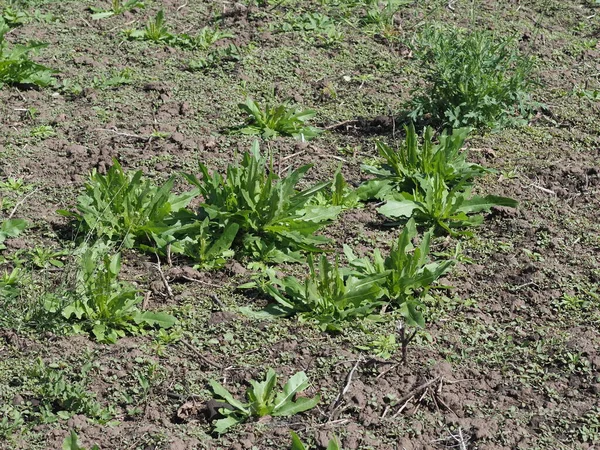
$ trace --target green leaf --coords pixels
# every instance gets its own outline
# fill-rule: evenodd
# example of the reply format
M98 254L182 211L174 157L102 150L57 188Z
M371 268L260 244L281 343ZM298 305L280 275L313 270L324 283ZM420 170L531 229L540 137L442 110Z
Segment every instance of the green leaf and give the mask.
M177 319L171 315L164 313L160 313L148 311L143 312L138 314L134 317L136 323L140 323L144 322L151 326L157 326L166 329L171 327L177 323Z
M380 207L377 211L381 214L387 217L406 217L408 218L412 216L414 210L418 208L418 205L414 202L410 200L404 200L400 201L396 200L389 200L386 204Z
M224 418L216 420L214 423L214 431L219 434L223 434L230 428L243 422L244 422L244 418L232 415L231 415Z
M483 211L488 211L495 206L501 206L515 208L518 206L518 202L513 199L505 197L490 195L484 196L486 197L476 196L464 201L458 211L469 213L475 213Z
M408 300L401 305L400 312L405 319L408 326L416 326L420 328L425 328L425 322L421 312L417 308L419 303L413 300Z
M17 237L27 226L27 222L22 219L7 219L9 220L4 220L0 226L0 243L2 243L5 239Z
M243 414L247 416L251 413L250 412L247 405L242 403L234 398L221 384L214 380L209 380L209 383L212 389L214 394L219 398L223 400L238 410Z
M65 450L83 450L80 446L78 441L78 437L75 431L71 430L69 436L65 438L62 445L62 449Z
M296 433L292 431L291 433L292 443L291 450L306 450L306 448Z
M219 238L215 241L211 247L207 252L207 257L216 256L222 255L224 251L228 250L231 246L236 237L240 227L238 223L230 223L225 229Z
M326 450L340 450L340 445L338 442L337 438L333 437L335 438L330 439Z
M305 213L302 217L302 220L309 221L317 223L321 223L333 220L337 217L342 210L342 206L307 206L305 209Z
M118 275L120 271L121 265L121 255L120 253L116 253L111 257L109 265L107 267L114 276Z
M105 11L101 12L95 13L91 15L92 20L99 20L111 17L116 14L112 11Z
M298 413L306 411L315 407L319 403L320 399L320 395L316 395L315 397L311 398L300 397L294 402L289 402L285 404L272 414L274 416L291 416Z
M282 407L287 403L292 401L295 394L305 389L308 385L308 378L305 373L306 372L301 371L292 376L287 382L284 387L283 393L279 394L276 398L276 403L274 409L275 413Z

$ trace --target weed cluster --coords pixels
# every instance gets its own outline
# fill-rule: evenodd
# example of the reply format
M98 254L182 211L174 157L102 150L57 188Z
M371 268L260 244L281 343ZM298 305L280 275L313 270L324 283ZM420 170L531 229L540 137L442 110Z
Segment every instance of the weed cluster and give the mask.
M112 0L111 8L106 10L98 7L92 7L90 8L93 13L91 18L94 20L98 20L108 18L138 8L144 8L145 6L144 2L139 0L128 0L124 3L120 0Z
M533 60L520 54L514 44L514 39L500 38L490 32L482 31L467 31L455 28L428 27L417 36L414 53L425 68L426 92L412 100L410 118L417 121L427 118L437 125L456 127L466 126L495 128L524 123L534 105L529 94L534 83L532 76Z
M263 312L275 316L292 316L323 331L338 332L353 323L398 319L401 331L399 344L395 334L384 336L361 348L387 359L406 344L405 327L424 328L430 292L455 265L454 258L433 258L430 245L437 235L469 235L493 206L517 207L514 199L490 195L472 195L474 180L494 171L468 161L464 143L472 127L494 128L522 121L532 109L530 97L532 61L519 55L511 40L500 40L488 33L432 28L420 33L414 53L426 63L427 92L411 102L411 119L422 122L426 116L438 125L455 127L435 138L433 128L425 127L421 141L413 125L406 127L406 140L397 148L377 142L381 161L362 167L373 178L354 190L346 183L339 168L332 180L307 186L304 179L312 165L303 165L284 174L274 166L272 155L261 153L258 141L222 174L200 162L197 173L182 173L159 184L141 171L127 172L116 159L105 175L93 170L73 211L58 211L73 221L79 235L74 252L40 248L27 253L36 269L64 268L64 258L73 258L75 270L67 274L64 288L43 297L43 308L65 332L85 333L104 343L113 343L126 335L140 335L156 327L158 345L179 340L179 330L171 331L178 319L168 313L147 311L138 288L120 280L123 252L133 249L170 261L173 256L189 262L197 269L220 269L233 257L259 270L252 281L240 287L257 290L274 302ZM210 381L216 407L214 431L219 434L254 418L290 416L316 407L321 395L300 396L310 385L305 372L293 374L278 393L276 372L269 368L263 381L252 380L243 403L216 380ZM46 423L81 413L104 424L113 418L113 411L102 407L86 389L86 370L74 377L39 360L30 374L37 384L34 394L44 399L34 414ZM383 202L376 211L402 228L386 253L376 249L370 254L357 256L353 248L343 244L345 263L325 255L331 241L318 233L345 211L372 200ZM171 33L162 9L141 29L125 30L127 38L199 52L204 55L189 62L189 69L205 71L242 57L237 46L218 47L214 44L234 35L207 27L194 35ZM286 103L262 107L249 97L239 107L247 121L230 132L269 139L287 135L304 142L319 136L322 130L308 124L317 112L294 107ZM28 19L7 9L0 18L0 84L53 85L52 70L29 59L44 43L8 46L7 31ZM370 33L390 39L396 36L395 17L406 0L358 0L342 2L346 7L362 10L358 24ZM307 33L324 45L333 46L344 40L335 17L313 12L297 17L289 15L279 31ZM0 300L18 299L22 274L17 251L10 269L0 279ZM113 0L110 9L91 8L94 21L108 18L145 5L140 0ZM92 86L104 90L132 82L132 72L127 69L92 79ZM0 251L7 240L24 232L28 223L11 215L0 222ZM305 263L305 276L290 276L274 270L272 264ZM17 414L0 422L0 434L9 434L28 418ZM156 369L136 373L142 395L147 396ZM56 135L51 125L33 127L30 136L43 139ZM81 449L74 431L64 442L64 448ZM306 449L297 435L292 433L292 449ZM181 178L192 187L176 192L175 183ZM63 80L62 89L75 91L77 87ZM337 440L332 439L327 449L340 449Z
M164 11L161 9L154 18L150 18L144 29L130 29L124 31L125 36L130 39L147 41L159 44L182 48L188 50L207 50L218 41L224 39L233 37L233 34L205 27L197 35L181 34L174 34L170 32L165 18Z
M306 389L309 385L308 378L304 372L298 372L289 379L284 386L282 392L276 393L277 375L273 369L268 369L265 380L260 382L251 380L251 387L246 393L249 403L243 403L234 398L231 393L215 380L210 380L210 385L218 401L226 402L227 407L220 407L219 412L225 417L215 422L215 431L220 434L224 433L227 429L254 417L259 418L267 416L277 417L290 416L310 409L317 405L320 399L319 395L312 398L296 395Z
M442 134L439 144L434 144L432 140L433 133L430 128L426 128L423 135L423 143L420 147L414 126L406 127L407 138L396 152L384 144L378 144L379 151L385 162L377 166L363 166L364 170L376 177L359 188L359 196L363 199L377 199L387 202L377 210L383 215L393 219L406 219L413 217L420 223L435 227L436 231L442 231L453 235L462 233L469 234L468 228L478 225L483 221L483 216L474 214L484 211L489 211L494 206L517 207L517 202L511 199L492 195L483 196L471 196L472 180L491 171L480 166L466 162L466 153L462 148L468 129L455 129L452 135Z

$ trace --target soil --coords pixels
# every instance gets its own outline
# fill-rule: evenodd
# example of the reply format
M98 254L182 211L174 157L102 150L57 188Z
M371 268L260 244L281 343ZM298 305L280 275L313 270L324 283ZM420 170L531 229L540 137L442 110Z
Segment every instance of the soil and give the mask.
M311 448L323 448L336 435L343 449L591 449L600 447L600 102L575 93L600 89L600 11L593 1L420 1L402 7L396 18L392 39L345 25L343 43L329 48L317 45L302 32L280 33L277 27L288 17L312 11L336 14L329 1L275 2L146 2L148 6L105 20L91 21L89 8L98 2L33 1L29 9L52 13L58 20L48 23L32 20L8 34L10 43L40 40L49 44L35 59L58 70L57 80L77 82L83 91L5 87L0 90L0 179L21 178L32 187L16 214L32 224L24 235L6 242L5 256L37 248L69 249L76 230L56 210L72 208L90 171L104 173L116 157L126 169L140 169L157 181L182 172L196 172L198 160L219 171L250 146L253 138L227 134L226 130L245 121L237 106L248 94L258 100L290 100L317 111L316 125L330 129L308 144L281 137L263 144L280 164L314 164L305 182L329 180L339 165L349 184L356 186L366 178L359 165L376 157L375 140L396 143L404 134L397 112L423 80L408 45L421 23L435 22L496 30L499 34L517 36L522 51L537 57L535 99L544 105L527 126L490 133L475 133L467 140L471 160L498 170L477 184L476 190L518 199L518 209L496 208L472 237L460 240L464 257L443 283L454 288L435 290L427 306L427 328L417 334L403 363L400 349L388 360L355 348L396 330L394 323L369 323L330 335L292 319L270 321L244 315L241 306L259 309L265 301L236 288L252 275L246 266L236 262L217 272L201 272L178 260L164 272L175 295L169 296L151 256L125 251L123 277L148 293L147 308L169 310L178 317L183 335L173 343L159 345L154 335L121 338L116 344L99 344L86 335L64 335L35 321L34 303L2 305L6 312L0 323L0 413L0 437L12 419L8 412L35 407L29 374L37 359L67 369L71 380L81 380L81 369L89 365L84 385L116 419L104 424L80 414L50 423L26 423L7 434L1 449L58 449L72 429L86 448L96 444L102 449L289 449L291 429ZM284 379L303 369L312 381L306 396L321 395L321 402L313 410L287 418L269 417L239 425L223 436L212 434L209 379L217 379L241 400L250 380L260 380L270 366ZM187 63L203 53L124 39L121 30L142 25L162 7L172 32L193 34L204 26L217 26L236 35L218 45L233 43L245 50L242 60L203 72L187 71ZM348 211L323 233L335 240L334 251L349 243L360 256L380 247L384 252L400 231L383 226L373 204L360 209ZM133 83L105 89L92 80L126 68L133 69ZM38 288L59 284L62 272L39 268L32 273ZM457 239L437 239L434 252L454 252ZM33 128L50 124L56 133L48 138L32 137ZM153 373L147 393L140 390L139 374Z

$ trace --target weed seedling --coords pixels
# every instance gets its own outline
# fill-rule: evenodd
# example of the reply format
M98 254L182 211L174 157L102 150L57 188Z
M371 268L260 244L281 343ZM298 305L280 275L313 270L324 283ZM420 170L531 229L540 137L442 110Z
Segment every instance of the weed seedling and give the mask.
M451 235L468 235L472 233L467 229L480 225L483 221L483 216L479 212L489 212L492 207L500 206L514 208L518 206L518 202L510 198L492 195L480 196L470 196L470 186L465 186L465 183L459 183L450 189L439 174L426 179L411 193L405 192L391 196L387 203L376 210L382 215L395 220L404 218L404 220L413 217L421 224L435 227L438 231L447 233Z
M118 15L136 8L144 8L145 6L144 2L139 0L128 0L124 2L124 4L122 0L112 0L111 7L110 9L105 9L97 7L90 7L91 11L93 12L92 17L93 20L98 20L108 18L113 16Z
M18 43L9 49L5 37L10 28L0 16L0 88L6 84L10 85L19 84L32 84L42 87L46 87L55 83L55 79L51 76L55 71L43 65L33 62L29 57L48 45L38 42L30 42L24 45Z
M311 255L308 260L310 272L305 280L301 281L294 277L288 276L281 278L271 276L270 283L265 285L264 291L278 303L279 308L277 312L282 315L289 315L296 314L301 321L315 323L324 331L339 331L349 322L366 318L377 321L380 317L373 312L384 303L380 299L384 293L381 286L388 273L378 273L356 276L340 269L337 262L333 264L328 261L326 257L322 255L316 266Z
M128 334L139 334L147 327L156 326L162 328L168 328L176 323L176 319L167 313L156 313L149 311L141 311L138 307L142 300L137 291L133 286L118 280L119 273L121 268L121 256L118 252L110 257L105 246L97 244L93 247L83 247L80 251L80 264L76 279L76 285L71 299L67 299L68 303L60 312L68 320L74 321L73 330L77 332L91 332L98 341L113 343L119 338Z
M419 186L425 179L435 176L439 176L447 186L452 187L460 182L466 185L474 179L493 171L479 165L467 162L468 152L462 147L469 132L467 128L455 129L450 136L445 132L439 136L439 142L435 144L433 130L428 126L424 131L421 144L413 124L405 128L406 132L406 138L396 150L381 142L377 142L377 147L384 162L374 165L363 165L361 169L377 178L368 182L358 190L363 199L376 198L382 199L390 190L403 191L411 191Z
M341 207L344 210L361 207L357 191L353 189L348 185L343 176L339 167L334 176L334 180L331 186L331 192L319 192L314 198L313 203L319 205L328 205Z
M67 436L63 442L62 446L62 450L87 450L86 448L81 446L79 442L77 433L71 429L69 436ZM97 445L93 445L89 450L101 450Z
M136 247L148 250L148 245L155 245L158 240L164 242L165 238L158 238L163 232L172 235L178 225L176 220L171 221L174 214L184 209L198 192L192 192L176 195L171 192L176 178L171 176L160 188L144 178L141 170L133 173L126 173L115 159L106 176L93 171L85 187L85 193L78 197L77 212L59 211L62 215L73 218L80 223L82 231L91 233L115 242L122 242L125 247L130 248Z
M292 443L291 450L308 450L306 446L302 442L299 437L295 432L291 432ZM326 450L341 450L341 447L337 438L333 438L329 440Z
M212 380L209 383L215 395L215 400L225 402L229 405L218 411L225 417L214 422L214 431L222 435L231 427L247 421L252 418L259 418L267 416L278 417L291 416L310 409L317 405L320 399L320 395L310 398L297 395L310 386L305 372L299 372L292 376L283 387L283 391L276 393L277 375L273 369L268 369L265 380L260 383L254 380L250 381L251 387L245 392L249 403L244 403L235 399L229 391L216 381Z
M53 127L49 125L41 125L35 128L34 128L30 131L30 135L33 137L38 138L43 140L56 135L56 132L55 132Z
M192 60L189 63L189 70L194 71L206 71L222 65L225 63L234 63L241 60L242 56L238 47L233 44L230 44L226 47L222 47L211 50L203 57Z
M375 249L371 257L357 258L349 246L344 245L344 252L351 267L355 270L357 275L363 275L369 277L377 275L384 277L381 281L382 294L381 299L392 306L398 308L408 325L423 327L424 321L421 311L424 299L428 297L428 292L435 281L448 272L455 263L451 260L430 262L428 257L432 235L431 231L425 233L419 246L414 248L412 241L417 237L416 222L412 219L407 222L397 241L393 244L388 257L384 258L379 250Z
M133 76L133 72L130 68L125 68L119 71L113 71L111 75L107 76L95 76L92 81L93 87L100 89L114 88L119 86L133 83L132 74Z
M140 30L134 29L125 30L124 32L127 37L131 39L136 39L150 41L156 43L168 44L173 40L174 35L170 33L165 18L164 11L161 9L154 18L149 19L144 29Z
M367 345L357 345L356 348L362 350L368 351L372 354L378 357L386 360L390 358L397 351L399 347L396 341L396 337L393 333L388 335L383 335L377 337Z
M42 421L47 423L55 421L59 418L66 420L76 414L82 414L101 423L108 423L115 413L109 408L105 408L100 405L94 394L90 392L87 386L87 372L92 367L84 366L79 376L71 377L54 365L47 366L39 357L29 374L35 381L35 395L40 399L40 410L39 414Z
M307 141L319 135L322 131L317 128L307 125L308 121L315 116L315 112L311 110L303 110L283 104L274 107L268 106L262 111L261 106L249 97L245 102L238 105L241 110L249 115L246 125L232 129L232 132L247 135L260 136L264 139L268 139L279 136L292 136L298 140Z
M5 249L4 241L8 238L12 238L16 237L26 228L27 224L26 220L20 219L9 219L3 220L0 224L0 250Z

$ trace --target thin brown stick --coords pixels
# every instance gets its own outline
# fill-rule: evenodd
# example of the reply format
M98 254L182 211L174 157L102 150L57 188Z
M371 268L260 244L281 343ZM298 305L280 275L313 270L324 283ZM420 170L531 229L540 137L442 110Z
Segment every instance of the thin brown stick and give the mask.
M408 394L401 398L398 403L403 403L401 404L407 403L410 399L415 397L420 392L425 390L433 384L440 380L442 376L436 376L435 378L420 385L415 388ZM403 409L405 406L404 404L394 415L395 418Z
M95 131L100 131L109 132L119 136L130 137L146 141L152 139L152 136L146 136L138 135L130 133L118 132L120 131L109 129L103 129L99 128Z
M355 119L350 119L352 120L347 120L330 125L323 128L323 129L327 130L336 128L341 127L341 126L350 124L359 123L359 120Z
M159 256L157 254L157 263L155 266L157 269L160 277L166 290L169 297L169 298L173 298L174 296L173 292L162 270Z
M221 367L203 355L194 347L186 341L182 339L180 342L185 346L197 356L204 362L210 366L217 369L221 370Z
M396 418L406 407L410 401L414 399L414 396L410 396L401 406L398 410L392 417L392 418Z
M351 383L355 372L359 364L363 361L363 357L359 357L359 358L351 369L346 378L346 382L344 386L338 395L333 403L329 407L330 412L329 420L330 422L334 413L341 403L345 395L350 388Z
M141 308L142 310L146 310L148 306L149 300L151 295L151 291L147 291L144 296L144 300L143 300Z
M200 280L185 276L180 276L179 278L192 282L196 282L202 284L217 288L222 288L222 286L218 285L208 282Z
M36 189L31 192L27 194L21 199L17 202L16 203L8 217L8 219L11 219L17 211L18 207L22 205L27 199L27 198L31 196L39 190L37 189Z

